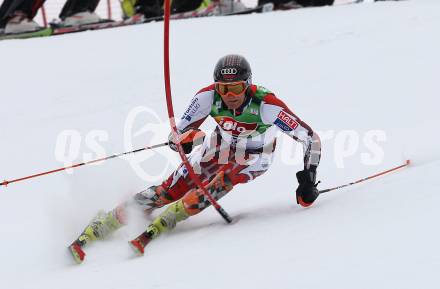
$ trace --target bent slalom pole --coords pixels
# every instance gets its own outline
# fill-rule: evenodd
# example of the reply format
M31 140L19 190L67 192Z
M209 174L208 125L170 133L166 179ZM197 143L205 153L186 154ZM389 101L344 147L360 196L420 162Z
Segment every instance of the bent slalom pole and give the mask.
M171 90L170 78L169 55L169 33L170 11L170 0L165 0L164 7L164 73L165 87L167 106L168 113L170 124L172 131L174 139L178 139L178 133L175 121L172 101ZM231 217L227 213L217 202L212 196L206 189L203 185L199 177L195 173L184 152L181 143L176 144L178 152L185 166L188 171L189 175L214 207L224 219L227 223L231 223L232 221Z
M410 165L410 160L406 160L406 162L405 163L401 165L382 172L376 174L350 183L338 186L333 188L322 190L319 193L321 194L335 190L339 189L356 184L375 178L386 174L392 172Z
M56 169L36 174L16 179L8 181L8 180L3 181L0 185L1 186L7 186L8 184L17 182L45 175L51 174L57 172L86 165L99 162L126 155L136 153L142 151L156 148L169 145L168 144L168 142L164 142L166 143L163 143L138 149L131 151L118 154L116 154L98 159L76 164L69 166Z

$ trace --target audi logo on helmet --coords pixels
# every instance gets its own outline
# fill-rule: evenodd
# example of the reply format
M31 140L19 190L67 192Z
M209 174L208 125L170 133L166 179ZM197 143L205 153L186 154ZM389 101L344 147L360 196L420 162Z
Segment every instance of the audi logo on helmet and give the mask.
M225 68L221 69L220 73L223 75L236 75L238 72L239 71L235 68Z

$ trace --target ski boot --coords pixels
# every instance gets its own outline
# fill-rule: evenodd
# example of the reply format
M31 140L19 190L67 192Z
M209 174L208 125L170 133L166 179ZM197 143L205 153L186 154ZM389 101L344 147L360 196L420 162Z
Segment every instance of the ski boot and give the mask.
M209 206L209 202L200 189L196 188L189 192L181 199L169 205L166 210L157 217L148 227L146 231L133 240L128 243L140 257L143 255L145 246L152 240L158 237L161 233L169 231L176 227L177 223L186 219L190 216L194 215L200 212L204 209ZM229 178L223 172L219 172L205 187L215 199L219 199L232 189L232 184Z
M124 210L120 207L118 207L113 210L107 213L100 211L97 215L84 230L78 238L68 247L75 261L79 264L83 262L86 254L83 249L86 245L96 240L100 240L104 239L114 231L124 225L123 218L121 218L121 211Z
M141 256L145 255L144 254L144 249L147 244L154 238L154 236L160 234L158 233L156 228L150 225L148 229L136 238L130 241L129 240L129 244L136 254L136 255Z
M81 264L84 260L85 256L85 253L83 249L82 248L85 244L79 238L71 244L68 248L74 259L77 264Z
M27 15L23 12L17 11L14 15L7 23L4 29L4 33L7 34L17 34L37 31L43 28L36 23L36 22L31 19L29 19Z
M189 215L184 207L182 200L180 200L170 205L163 213L162 213L148 226L147 230L140 235L136 238L128 242L137 255L144 256L144 249L147 244L152 240L158 237L162 233L168 231L172 229L176 226L177 222L187 219Z

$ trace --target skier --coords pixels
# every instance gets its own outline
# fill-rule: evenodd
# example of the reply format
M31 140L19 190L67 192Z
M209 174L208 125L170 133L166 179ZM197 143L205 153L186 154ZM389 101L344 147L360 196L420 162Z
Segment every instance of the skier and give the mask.
M146 18L158 17L159 16L163 15L163 0L137 0L134 6L135 8L136 14L141 15Z
M2 4L0 8L0 33L11 34L15 34L29 32L33 32L42 29L33 19L36 15L38 11L41 7L44 4L45 0L5 0Z
M102 20L95 12L100 0L67 0L64 5L59 15L59 17L61 20L60 26L75 26L102 22Z
M180 143L186 154L190 154L189 161L205 187L215 199L219 199L232 190L234 186L252 181L266 172L271 164L276 144L276 138L271 127L275 127L302 144L304 149L304 169L296 173L299 184L296 193L297 203L305 207L312 205L319 195L316 180L316 171L320 160L321 150L320 138L306 123L301 120L279 99L271 91L252 83L252 73L248 61L240 55L226 55L217 62L214 72L214 83L200 90L193 98L177 126L181 136L176 140L170 133L169 142L171 149L177 150L176 143ZM148 227L146 231L129 243L141 256L147 244L161 234L174 228L177 223L204 210L209 204L207 199L189 176L186 168L182 163L161 185L153 186L136 194L131 200L106 213L102 212L88 225L76 241L69 247L76 261L81 264L85 256L83 247L93 241L104 238L127 222L126 212L128 205L148 211L168 205L167 209L156 218ZM206 136L199 128L209 115L218 123L211 136Z
M242 3L232 0L181 0L179 1L172 1L171 6L171 14L176 14L188 12L193 12L197 14L204 15L209 12L214 15L221 15L230 13L243 11L247 9ZM123 18L126 19L130 18L134 20L140 19L141 17L146 18L150 18L162 16L164 12L163 10L164 2L163 0L121 0L121 5L123 13Z

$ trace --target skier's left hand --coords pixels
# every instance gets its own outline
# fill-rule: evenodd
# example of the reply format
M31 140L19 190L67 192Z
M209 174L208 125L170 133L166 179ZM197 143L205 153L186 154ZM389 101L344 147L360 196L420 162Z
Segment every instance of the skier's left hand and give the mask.
M319 191L317 188L318 183L315 184L316 178L316 169L307 169L298 172L296 174L299 184L299 185L296 191L296 195L297 203L304 207L310 206L316 200L319 195Z

